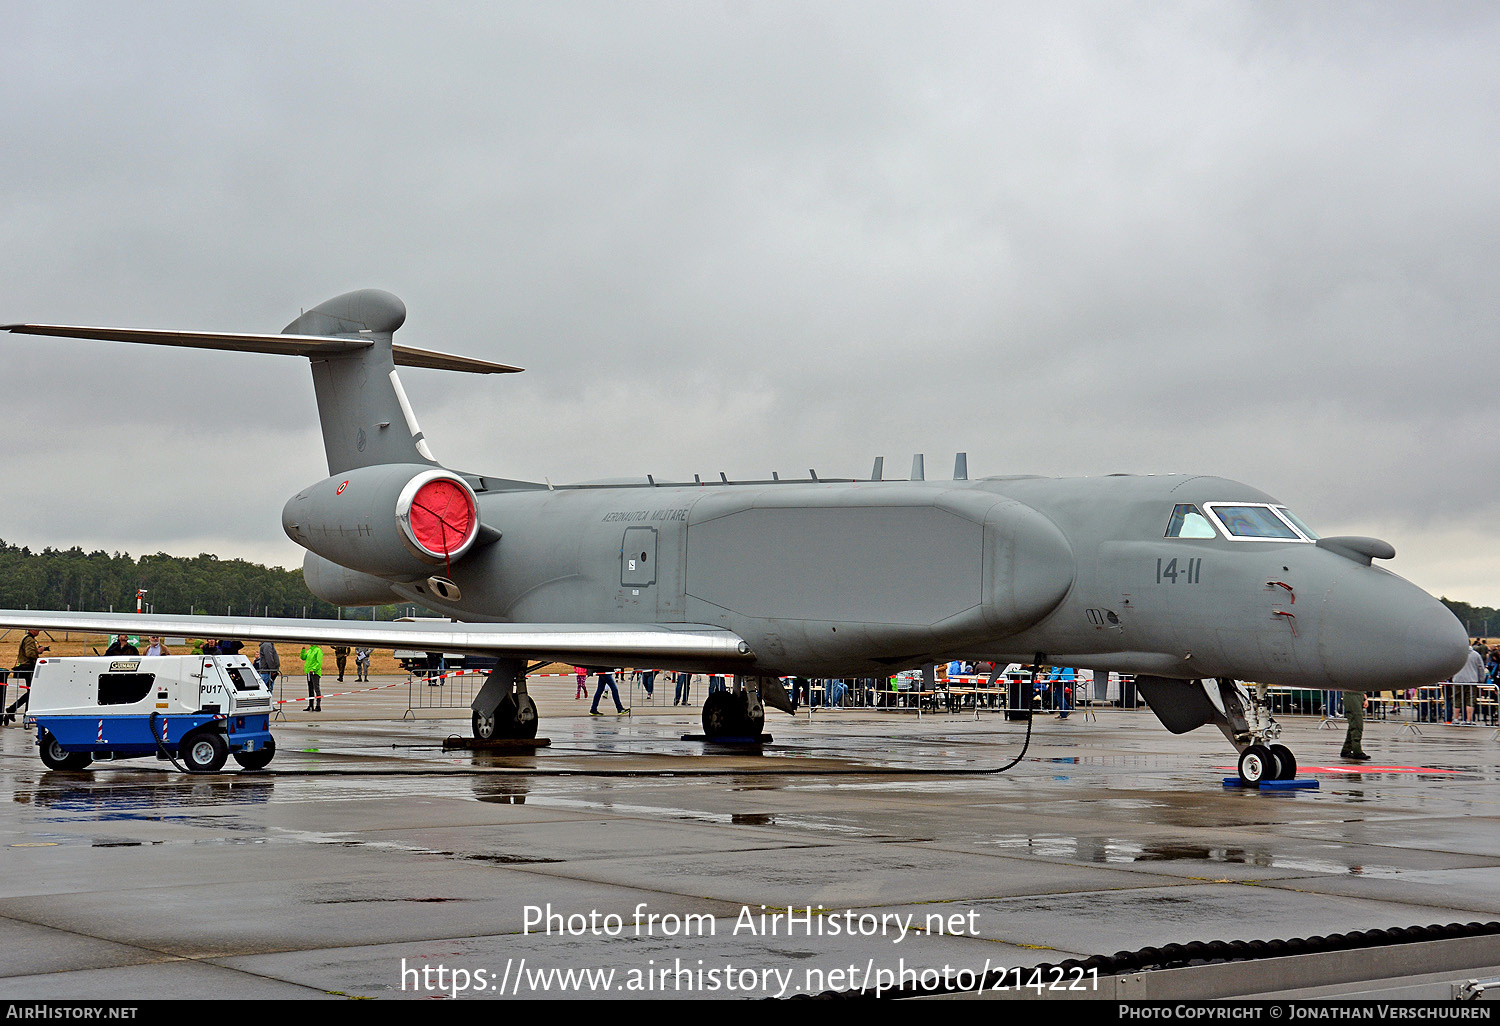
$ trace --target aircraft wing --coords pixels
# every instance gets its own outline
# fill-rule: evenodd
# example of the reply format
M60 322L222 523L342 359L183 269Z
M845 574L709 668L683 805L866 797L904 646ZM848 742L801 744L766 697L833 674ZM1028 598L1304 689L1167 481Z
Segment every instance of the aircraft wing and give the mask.
M670 624L559 624L390 622L141 614L0 610L0 627L91 633L226 638L249 642L320 643L387 649L460 652L590 665L631 666L683 662L750 660L749 646L735 633L706 625Z

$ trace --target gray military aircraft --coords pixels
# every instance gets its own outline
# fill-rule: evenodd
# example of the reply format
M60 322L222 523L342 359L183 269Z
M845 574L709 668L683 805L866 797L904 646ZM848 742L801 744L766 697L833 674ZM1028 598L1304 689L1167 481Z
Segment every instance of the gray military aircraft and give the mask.
M1213 476L1003 477L968 480L962 456L951 480L926 481L916 460L910 480L883 480L879 459L869 480L693 481L555 486L448 469L433 456L400 383L397 365L483 373L511 373L519 368L394 345L406 308L389 292L364 289L325 301L276 334L234 334L31 324L2 326L10 332L303 356L310 359L330 476L293 495L282 510L285 533L305 549L304 576L313 593L343 607L414 601L462 622L449 625L0 611L0 625L99 631L125 630L482 653L500 657L472 705L477 737L534 737L538 714L525 686L528 660L565 661L587 666L650 665L734 676L734 689L709 696L702 718L710 738L760 733L766 704L790 710L779 676L865 677L957 659L1047 663L1135 674L1141 694L1169 730L1179 733L1212 723L1236 746L1246 781L1292 777L1297 765L1268 709L1267 685L1377 692L1443 681L1465 663L1468 638L1459 622L1431 596L1372 562L1395 555L1388 543L1364 537L1321 538L1279 500L1247 485Z

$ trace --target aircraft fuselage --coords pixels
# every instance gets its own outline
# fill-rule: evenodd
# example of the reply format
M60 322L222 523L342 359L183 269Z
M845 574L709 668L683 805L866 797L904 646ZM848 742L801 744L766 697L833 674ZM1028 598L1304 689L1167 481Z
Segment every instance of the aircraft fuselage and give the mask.
M807 481L735 485L535 488L478 492L481 520L500 537L445 569L462 599L448 602L421 581L367 580L457 619L538 622L690 623L724 627L746 640L754 655L753 672L769 675L866 676L953 658L1028 662L1041 652L1048 663L1186 679L1222 677L1299 687L1377 691L1443 680L1462 662L1467 640L1457 620L1431 596L1388 571L1306 539L1237 538L1220 529L1211 537L1163 536L1172 511L1183 504L1280 505L1266 493L1220 477L1119 476L1081 479L1005 478L947 482ZM725 672L748 672L742 661Z

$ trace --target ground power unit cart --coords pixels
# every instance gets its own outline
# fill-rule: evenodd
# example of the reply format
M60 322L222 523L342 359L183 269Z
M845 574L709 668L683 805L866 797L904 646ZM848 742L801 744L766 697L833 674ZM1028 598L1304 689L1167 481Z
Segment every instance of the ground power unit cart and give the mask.
M115 760L150 756L179 761L189 772L217 772L231 754L244 769L263 769L275 755L275 743L268 729L273 694L245 656L183 656L54 658L38 660L32 680L28 712L37 724L41 760L51 769L83 769L95 760Z

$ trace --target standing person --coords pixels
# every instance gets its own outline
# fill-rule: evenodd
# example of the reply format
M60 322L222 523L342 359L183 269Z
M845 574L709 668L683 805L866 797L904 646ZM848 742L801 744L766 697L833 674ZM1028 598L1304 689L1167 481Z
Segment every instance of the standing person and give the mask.
M1493 647L1490 651L1487 661L1487 683L1492 687L1496 686L1500 681L1496 679L1500 677L1500 647ZM1500 702L1497 702L1497 708L1500 708Z
M27 629L19 645L17 660L12 672L17 679L18 689L18 699L6 708L0 721L7 725L14 722L16 711L29 705L29 688L30 680L40 655L50 650L50 646L39 646L37 640L39 629Z
M1075 669L1070 667L1054 668L1052 676L1054 697L1053 702L1054 709L1058 712L1059 719L1067 719L1072 709L1071 694L1076 684L1077 677Z
M322 669L323 653L317 644L302 647L300 655L303 662L308 686L308 706L302 711L321 712L321 687L320 682Z
M1478 685L1485 680L1486 670L1483 656L1479 653L1477 643L1470 648L1465 665L1452 678L1453 684L1444 690L1450 694L1448 720L1452 723L1456 713L1461 712L1462 716L1460 722L1467 724L1476 722L1474 717Z
M1366 695L1361 692L1348 691L1343 693L1343 706L1347 724L1346 736L1340 755L1344 758L1356 761L1368 761L1371 757L1364 753L1362 747L1362 739L1365 714Z
M654 684L658 671L656 670L644 670L640 672L641 684L645 692L648 701L652 700L654 693Z
M590 710L591 715L604 715L599 712L598 705L606 687L608 687L617 710L617 715L624 715L626 711L620 702L614 672L601 672L598 676L598 686Z
M163 656L171 654L164 644L162 636L149 636L148 641L148 646L144 653L147 656Z
M369 667L373 649L366 647L356 647L354 651L357 681L362 682L369 682Z
M105 651L105 656L118 656L139 655L139 649L130 643L128 636L123 633L115 636L115 640Z
M575 701L588 697L587 678L587 672L585 668L581 666L575 666L576 683L575 696Z
M263 681L269 687L274 688L274 684L280 673L280 666L279 655L273 642L265 641L259 644L259 671Z
M679 672L675 674L674 701L674 706L689 704L691 680L692 674L685 672Z
M347 659L349 652L349 646L336 646L332 649L338 674L338 681L343 683L347 663Z

